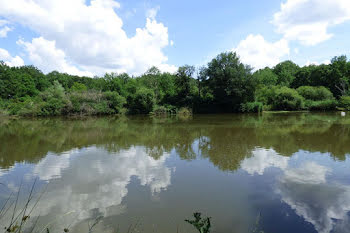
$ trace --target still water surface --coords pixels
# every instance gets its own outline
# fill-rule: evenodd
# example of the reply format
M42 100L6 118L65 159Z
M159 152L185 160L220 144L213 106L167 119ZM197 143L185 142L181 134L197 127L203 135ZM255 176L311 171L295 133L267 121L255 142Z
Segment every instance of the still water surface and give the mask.
M184 118L117 117L73 119L56 118L52 119L0 119L0 184L0 209L12 192L9 203L15 201L16 193L20 190L17 210L21 209L35 181L35 197L30 205L43 193L24 228L29 231L34 224L37 233L49 224L50 232L62 232L64 228L69 228L71 232L86 232L97 218L102 220L93 228L93 232L128 232L129 227L136 225L135 232L195 232L184 220L197 211L212 218L213 232L252 232L256 227L266 233L283 232L296 232L345 233L350 231L350 116L343 117L338 113L319 114L315 113L272 113L261 115L202 115ZM0 230L10 221L12 204L7 213L0 212ZM259 225L255 222L260 215Z

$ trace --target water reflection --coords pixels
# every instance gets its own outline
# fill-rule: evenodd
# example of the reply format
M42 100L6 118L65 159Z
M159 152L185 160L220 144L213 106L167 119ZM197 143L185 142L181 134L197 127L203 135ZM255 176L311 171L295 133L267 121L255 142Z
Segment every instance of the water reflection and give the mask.
M290 158L279 155L275 150L271 149L257 148L252 151L252 157L246 158L241 162L241 168L246 171L251 175L257 174L262 175L264 174L265 169L272 167L279 168L283 170L287 168L288 164Z
M203 157L207 157L222 170L236 170L243 159L250 156L253 150L258 147L263 148L270 148L280 155L289 156L301 150L313 152L329 152L335 159L343 160L350 151L350 117L342 117L337 114L264 114L263 116L245 115L203 116L196 116L191 120L182 121L177 119L128 118L90 118L74 120L63 119L21 120L0 119L0 167L7 168L18 162L35 162L39 160L50 152L60 153L74 149L95 145L111 152L117 152L122 149L126 149L136 145L144 146L151 157L158 158L165 152L175 149L181 158L190 160L197 157L199 150ZM196 140L200 142L193 149L193 145Z
M300 218L311 224L317 232L349 232L350 190L350 166L347 157L350 152L350 116L342 117L337 114L298 114L231 115L221 115L195 116L191 119L135 117L105 118L87 118L75 120L58 118L48 119L0 119L0 183L6 183L9 191L0 191L2 197L19 189L20 177L29 185L37 176L43 188L48 183L47 190L33 216L41 216L43 223L64 215L56 224L70 225L78 232L86 228L86 221L104 215L106 223L101 226L100 232L106 231L107 223L114 223L117 215L124 221L127 216L153 213L147 218L167 230L170 223L182 221L187 216L201 208L216 219L219 231L249 232L259 211L268 212L264 226L272 232L311 232L309 228L293 220ZM246 225L235 226L227 216L239 216ZM284 220L281 213L277 213L284 205L289 207L283 214L291 217ZM276 217L281 220L281 225L269 223L269 218L274 222ZM158 206L152 202L160 202Z
M326 167L313 162L308 162L297 168L290 168L285 171L278 184L278 193L282 196L282 200L292 208L296 213L298 215L302 217L308 222L312 223L317 231L321 233L330 233L334 228L334 232L349 232L349 221L350 219L348 213L350 210L350 186L341 184L334 182L327 182L327 174L329 174L333 171Z
M136 177L139 181L140 185L149 187L151 194L155 195L168 187L171 183L171 169L165 165L165 160L170 156L166 152L157 160L149 156L144 147L132 147L127 150L122 150L116 154L112 154L102 149L94 147L79 149L78 149L59 154L54 154L50 153L44 158L36 163L25 175L28 183L33 182L35 176L49 184L46 191L31 217L40 216L44 219L54 219L58 216L65 216L66 213L70 213L56 224L65 226L71 224L73 225L85 219L91 219L101 216L105 217L122 213L124 212L125 207L122 203L123 198L127 195L128 191L127 185L130 184L132 177ZM9 175L12 172L10 168Z

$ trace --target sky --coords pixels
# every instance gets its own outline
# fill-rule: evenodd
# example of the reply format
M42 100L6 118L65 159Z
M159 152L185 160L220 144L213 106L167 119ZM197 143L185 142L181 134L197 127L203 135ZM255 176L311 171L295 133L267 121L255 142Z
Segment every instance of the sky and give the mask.
M180 0L174 1L162 0L12 0L0 0L0 60L11 66L34 65L46 73L55 70L71 74L93 76L111 72L121 73L126 72L132 75L142 74L154 65L162 71L175 72L179 66L187 64L198 67L206 64L221 52L230 51L237 52L242 62L251 66L256 70L267 66L272 67L283 60L291 60L300 65L328 63L334 56L345 55L350 56L350 0L191 0Z

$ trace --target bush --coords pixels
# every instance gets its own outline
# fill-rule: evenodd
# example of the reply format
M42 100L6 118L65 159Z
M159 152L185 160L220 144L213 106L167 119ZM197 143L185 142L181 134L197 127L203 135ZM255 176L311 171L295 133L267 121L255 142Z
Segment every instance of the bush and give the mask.
M184 107L180 108L177 112L177 115L188 116L192 115L192 110L186 107Z
M0 100L0 115L2 111L3 113L7 107L7 103L5 101L5 99L4 101L1 97Z
M131 100L130 109L129 109L131 113L136 113L146 114L151 113L155 104L155 95L153 91L147 88L142 87L137 90L135 94L132 98Z
M276 98L276 91L281 87L275 86L263 86L263 87L258 89L256 92L256 97L257 101L263 103L265 108L266 105L267 106L272 106L273 103L275 98Z
M297 89L297 92L307 100L319 101L323 100L327 100L334 99L333 94L326 88L322 86L318 87L308 86L302 86Z
M167 115L168 113L168 109L164 106L156 106L152 112L152 114L160 116L163 115Z
M125 98L121 96L116 92L106 92L104 93L96 91L80 91L76 92L73 92L68 95L70 101L66 106L65 110L67 113L87 115L101 115L121 113L123 106L126 102Z
M108 92L104 93L104 95L105 98L108 102L108 107L113 110L114 113L119 113L121 112L123 107L126 103L126 99L122 96L119 95L118 92Z
M176 114L176 107L171 105L157 106L159 105L155 106L152 112L150 112L154 115L161 116L167 115Z
M75 91L79 92L80 90L80 92L87 91L87 89L86 85L81 83L75 82L74 83L72 87L71 86L71 91Z
M335 110L337 106L337 101L333 99L329 99L327 100L315 101L311 101L309 100L305 101L305 104L306 108L312 111L324 111Z
M295 89L291 89L287 87L282 87L276 91L276 95L274 99L273 98L272 109L275 110L298 110L302 109L304 105L304 101L303 97L299 95L297 91Z
M350 111L350 96L343 96L341 97L339 103L340 101L340 107L344 108L346 110Z
M43 116L52 116L61 115L64 107L67 103L68 100L65 94L65 91L61 84L57 81L54 81L54 85L50 87L46 90L40 94L40 96L44 103L41 107L41 109L38 114L38 115Z
M241 104L241 110L242 112L251 113L261 112L263 109L263 103L259 102L246 102L248 103Z

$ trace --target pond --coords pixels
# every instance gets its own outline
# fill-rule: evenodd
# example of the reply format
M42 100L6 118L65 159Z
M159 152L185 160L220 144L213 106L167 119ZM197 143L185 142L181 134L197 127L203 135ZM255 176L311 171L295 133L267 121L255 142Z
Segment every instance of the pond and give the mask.
M177 117L161 118L145 116L123 117L27 119L0 118L0 227L7 227L16 220L18 226L24 210L29 217L21 227L21 231L46 232L46 227L52 232L62 232L66 228L71 232L125 232L197 232L194 228L183 220L190 219L195 211L211 218L212 232L309 232L327 233L332 232L350 232L350 115L343 116L339 113L265 113L261 115L195 115L191 117ZM26 203L30 199L27 209Z

